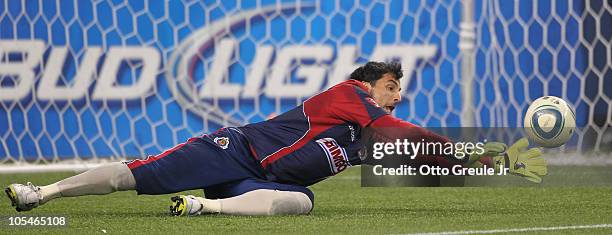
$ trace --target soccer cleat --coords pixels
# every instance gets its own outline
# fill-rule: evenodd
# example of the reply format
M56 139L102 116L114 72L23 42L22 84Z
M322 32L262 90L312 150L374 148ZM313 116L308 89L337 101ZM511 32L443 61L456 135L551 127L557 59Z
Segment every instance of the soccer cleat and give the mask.
M21 184L12 184L5 188L5 192L11 201L11 206L15 207L16 211L20 212L23 211L28 211L39 206L42 196L40 192L40 188L29 182L25 185Z
M195 196L191 195L181 195L177 196L171 197L172 203L170 207L170 213L175 216L185 216L200 215L202 211L203 207L202 203L198 200L197 200Z

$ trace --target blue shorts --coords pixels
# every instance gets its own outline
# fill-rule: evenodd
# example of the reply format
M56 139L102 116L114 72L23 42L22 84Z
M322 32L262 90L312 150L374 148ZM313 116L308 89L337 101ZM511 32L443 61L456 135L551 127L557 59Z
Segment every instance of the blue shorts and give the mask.
M305 187L301 186L283 184L266 181L264 170L251 153L248 142L245 137L237 128L223 128L212 134L191 138L186 142L178 145L156 156L150 156L145 159L134 160L126 163L134 176L136 183L136 191L140 194L165 194L197 189L204 189L208 198L224 198L234 196L257 189L274 189L284 191L294 191L303 192L313 200L312 192Z

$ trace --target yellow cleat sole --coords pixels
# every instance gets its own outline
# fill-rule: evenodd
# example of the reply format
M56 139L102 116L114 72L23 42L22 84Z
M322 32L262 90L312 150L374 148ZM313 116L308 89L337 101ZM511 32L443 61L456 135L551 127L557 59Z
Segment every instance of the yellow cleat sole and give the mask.
M9 187L5 188L5 192L7 196L11 201L11 206L16 207L17 212L21 211L20 209L15 206L17 206L17 196L15 191L12 186L11 184Z
M186 206L187 202L185 196L175 196L171 198L172 202L172 203L169 209L170 209L170 211L171 215L176 216L183 216L187 214Z

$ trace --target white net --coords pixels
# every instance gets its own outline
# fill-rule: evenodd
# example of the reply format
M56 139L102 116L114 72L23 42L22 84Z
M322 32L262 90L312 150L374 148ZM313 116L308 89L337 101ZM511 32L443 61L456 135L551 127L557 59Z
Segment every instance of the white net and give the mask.
M261 121L267 117L294 107L310 96L342 80L357 66L369 60L396 59L404 65L404 100L394 112L398 117L426 126L460 126L462 121L461 62L459 46L462 3L458 0L440 1L300 1L296 2L254 1L59 1L5 1L0 7L0 165L13 167L26 162L45 165L70 160L79 163L147 156L158 153L195 135L211 132L223 126ZM576 107L581 134L572 144L582 150L606 151L611 119L610 27L612 8L607 1L535 2L475 1L476 41L474 118L476 126L498 126L517 127L530 101L542 95L561 96Z
M478 45L476 53L476 97L477 122L479 126L521 126L524 114L529 104L537 98L547 95L558 96L569 102L576 112L577 118L577 134L560 150L570 154L557 156L558 163L611 163L609 156L612 143L612 59L611 54L612 28L609 27L612 22L612 5L610 1L555 1L539 0L537 1L483 1L476 4L477 19Z

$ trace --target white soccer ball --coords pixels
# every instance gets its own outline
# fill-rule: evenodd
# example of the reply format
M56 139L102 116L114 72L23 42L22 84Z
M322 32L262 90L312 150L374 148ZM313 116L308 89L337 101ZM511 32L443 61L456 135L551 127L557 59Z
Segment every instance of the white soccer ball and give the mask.
M553 96L545 96L535 100L529 107L524 118L524 127L528 137L531 141L543 147L553 148L558 147L566 143L571 137L575 131L576 123L575 113L569 105L561 98Z

